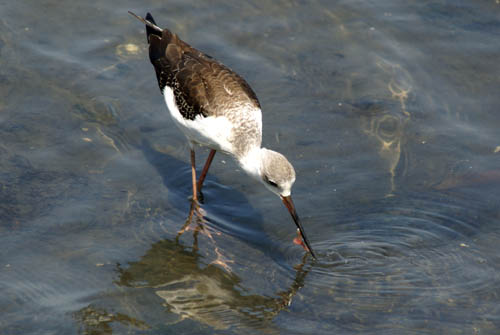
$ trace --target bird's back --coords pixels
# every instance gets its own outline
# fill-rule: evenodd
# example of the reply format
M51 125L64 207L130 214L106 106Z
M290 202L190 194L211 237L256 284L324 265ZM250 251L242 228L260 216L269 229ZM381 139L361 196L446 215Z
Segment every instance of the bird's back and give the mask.
M200 114L204 116L221 116L233 109L245 104L260 109L260 104L254 92L245 80L233 71L213 58L192 47L166 28L161 33L146 25L150 59L155 69L160 89L163 93L164 86L168 86L173 89L179 109L185 118L193 119ZM149 22L155 23L149 12L146 18Z
M227 140L231 143L231 152L237 156L243 155L252 148L261 145L262 132L260 104L254 92L245 80L233 71L213 58L192 47L166 28L160 32L146 25L150 59L155 69L160 89L163 93L166 86L172 89L176 104L180 113L185 120L194 120L198 117L225 117L233 127ZM145 18L152 23L156 24L149 12Z

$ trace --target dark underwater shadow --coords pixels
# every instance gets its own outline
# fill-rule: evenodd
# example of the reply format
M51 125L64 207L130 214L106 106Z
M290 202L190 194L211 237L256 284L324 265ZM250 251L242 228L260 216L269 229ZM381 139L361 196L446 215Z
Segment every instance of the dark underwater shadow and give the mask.
M216 186L219 185L217 178L209 172L205 183L210 182L210 186L204 188L205 199L201 206L205 214L203 218L207 224L223 234L228 234L259 249L267 254L272 250L274 258L278 248L272 240L265 234L262 215L251 206L244 194L231 188ZM164 186L169 190L169 205L179 208L185 208L186 219L190 216L191 174L189 163L178 159L170 155L157 151L147 139L143 139L138 149L142 151L146 159L158 172L162 178ZM179 222L179 231L185 222Z

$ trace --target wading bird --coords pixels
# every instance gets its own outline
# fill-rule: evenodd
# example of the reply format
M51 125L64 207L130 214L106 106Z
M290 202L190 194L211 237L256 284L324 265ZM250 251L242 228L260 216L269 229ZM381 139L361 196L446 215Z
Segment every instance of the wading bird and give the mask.
M291 189L295 179L295 172L293 167L283 155L277 152L261 147L262 135L262 116L260 104L254 92L245 80L236 73L213 58L192 47L167 29L160 29L149 12L145 19L129 12L145 24L149 51L150 60L155 70L160 89L173 121L188 139L191 151L191 161L193 202L197 202L203 183L216 151L220 151L234 157L236 161L247 174L263 183L267 189L279 196L290 213L297 227L297 237L294 242L301 245L315 257L295 209L291 196ZM196 177L194 148L197 143L211 149L198 181Z

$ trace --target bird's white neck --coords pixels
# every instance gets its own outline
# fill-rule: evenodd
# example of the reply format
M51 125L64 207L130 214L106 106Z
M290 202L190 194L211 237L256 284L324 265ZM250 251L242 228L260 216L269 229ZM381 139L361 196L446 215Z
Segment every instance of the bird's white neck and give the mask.
M238 162L241 167L245 172L256 180L261 181L261 171L262 151L266 149L258 147L254 147L248 151L245 155L237 158Z

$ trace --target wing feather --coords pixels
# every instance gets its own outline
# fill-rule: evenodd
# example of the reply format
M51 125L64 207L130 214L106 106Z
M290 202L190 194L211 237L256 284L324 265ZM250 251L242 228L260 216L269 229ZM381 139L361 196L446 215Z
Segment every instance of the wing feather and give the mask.
M248 104L260 109L259 102L255 94L246 81L236 73L216 60L192 47L167 29L162 30L161 35L157 32L150 29L148 33L149 51L150 59L155 69L159 86L162 93L164 87L168 86L173 89L179 109L185 118L192 119L199 115L210 116L223 115L243 104ZM151 16L150 21L154 23Z

